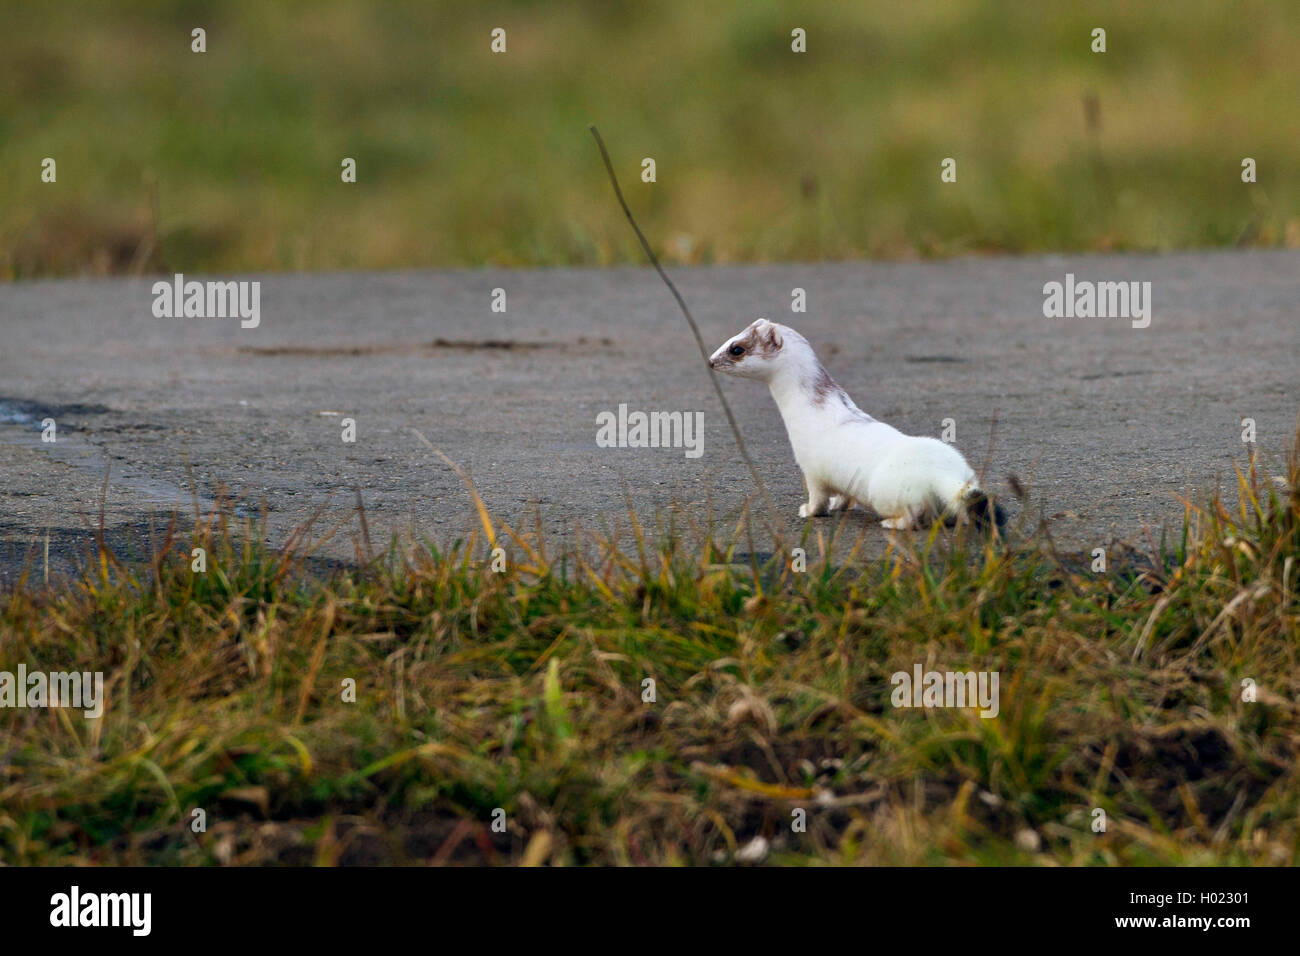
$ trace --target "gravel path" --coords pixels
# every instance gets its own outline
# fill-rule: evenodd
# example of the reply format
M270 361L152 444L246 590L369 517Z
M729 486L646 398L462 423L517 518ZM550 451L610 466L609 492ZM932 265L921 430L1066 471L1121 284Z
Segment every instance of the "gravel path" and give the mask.
M626 527L626 493L646 521L678 504L682 521L733 517L753 489L686 325L650 269L606 269L220 277L261 281L260 326L242 329L238 319L155 318L151 280L69 280L0 285L0 575L11 577L29 554L41 565L48 532L56 566L88 546L101 518L122 549L148 552L138 532L180 507L192 515L194 491L207 507L223 487L242 512L268 507L267 538L275 545L323 504L324 523L349 522L321 553L346 560L353 555L355 488L360 489L376 544L396 534L445 542L474 526L471 502L460 480L411 433L415 428L469 471L490 508L507 521L532 527L535 504L547 533L559 540L575 526ZM1182 255L966 259L939 263L782 265L671 270L712 347L760 315L800 328L859 406L909 432L937 435L951 418L957 443L996 492L1013 471L1032 489L1031 512L1049 515L1058 547L1085 550L1179 526L1180 497L1229 483L1245 456L1241 419L1254 419L1259 451L1275 474L1292 446L1300 392L1300 253L1253 251ZM729 379L723 384L768 488L792 530L803 487L775 406L760 384ZM1079 280L1151 282L1152 324L1137 329L1125 318L1045 318L1043 286L1069 273ZM685 448L597 448L597 415L628 410L703 412L703 452L694 458ZM806 289L807 314L791 314L791 293ZM57 442L41 441L40 422L55 419ZM507 312L491 311L493 288L505 289ZM344 418L355 420L356 442L342 441ZM869 551L887 540L871 520Z

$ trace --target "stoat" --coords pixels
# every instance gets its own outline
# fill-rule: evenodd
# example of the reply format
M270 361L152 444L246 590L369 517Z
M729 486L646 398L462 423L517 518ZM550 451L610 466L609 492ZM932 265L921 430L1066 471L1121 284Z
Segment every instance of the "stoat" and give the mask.
M784 421L797 462L804 475L809 501L799 507L799 517L821 516L861 502L882 517L885 529L911 529L934 519L960 520L968 516L980 527L1002 523L1001 511L980 488L975 474L959 451L936 438L909 436L863 412L831 378L804 337L793 329L761 318L723 344L709 359L712 370L767 383Z

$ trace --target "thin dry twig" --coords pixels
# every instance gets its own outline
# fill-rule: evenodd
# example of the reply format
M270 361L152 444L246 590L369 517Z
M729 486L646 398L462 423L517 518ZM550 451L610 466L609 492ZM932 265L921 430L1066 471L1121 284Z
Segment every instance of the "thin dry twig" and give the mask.
M707 367L709 355L696 321L678 290L662 267L650 244L636 222L622 192L606 147L595 125L588 126L595 139L618 201L648 258L661 278L668 287L691 329L702 357ZM736 420L715 375L710 374L709 378L720 402L739 450L751 475L763 498L769 513L769 529L773 536L778 551L784 554L785 550L779 516L754 463L748 452Z

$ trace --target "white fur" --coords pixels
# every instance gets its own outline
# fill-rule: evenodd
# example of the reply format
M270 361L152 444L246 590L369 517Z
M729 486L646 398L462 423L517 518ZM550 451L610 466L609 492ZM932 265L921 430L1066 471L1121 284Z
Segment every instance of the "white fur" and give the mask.
M882 516L884 528L908 529L942 516L962 516L964 499L980 489L975 474L958 450L934 438L909 436L861 411L824 370L806 339L793 329L761 319L728 340L711 356L710 364L715 370L767 383L786 426L796 460L805 477L809 499L798 511L801 518L849 508L856 500ZM750 344L743 356L730 356L732 346Z

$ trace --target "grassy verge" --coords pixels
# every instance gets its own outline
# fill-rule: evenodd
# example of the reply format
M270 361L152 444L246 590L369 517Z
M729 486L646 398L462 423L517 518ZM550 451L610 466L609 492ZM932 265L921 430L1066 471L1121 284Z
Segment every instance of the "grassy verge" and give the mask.
M958 864L1296 864L1300 806L1300 604L1300 496L1251 473L1241 477L1236 501L1189 505L1183 538L1140 559L1115 555L1104 574L1083 560L1054 555L1046 537L1000 547L941 531L893 546L880 560L822 563L813 531L807 570L729 563L727 533L706 528L697 547L665 528L621 542L598 537L560 557L532 536L483 521L510 559L500 573L474 541L391 553L328 579L302 573L305 546L268 553L257 530L214 519L166 540L151 567L123 568L106 549L84 577L46 590L22 585L0 599L0 669L104 671L107 705L98 721L67 709L0 709L0 859L9 864L710 863L762 858L777 863ZM999 672L1000 713L891 706L891 674L922 669ZM207 572L192 571L192 547L206 549Z

